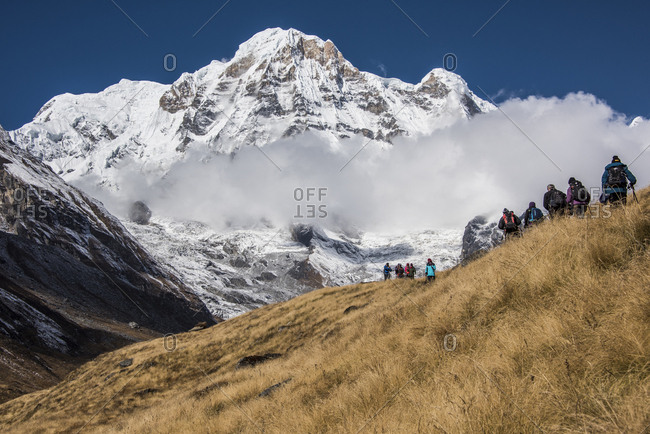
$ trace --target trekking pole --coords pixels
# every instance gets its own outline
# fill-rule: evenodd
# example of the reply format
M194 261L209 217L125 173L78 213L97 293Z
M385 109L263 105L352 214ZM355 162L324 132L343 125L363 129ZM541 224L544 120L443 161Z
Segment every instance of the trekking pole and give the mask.
M635 189L633 184L630 184L630 187L633 193L633 197L637 204L639 204L639 201L635 192Z

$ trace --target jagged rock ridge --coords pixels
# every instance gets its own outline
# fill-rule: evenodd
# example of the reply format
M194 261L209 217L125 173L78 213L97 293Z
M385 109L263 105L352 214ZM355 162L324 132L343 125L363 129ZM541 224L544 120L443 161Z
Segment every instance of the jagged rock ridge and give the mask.
M394 137L424 134L494 108L474 94L460 76L442 69L433 69L416 85L360 71L344 58L334 44L292 29L284 30L275 28L262 31L240 46L232 59L226 62L215 61L194 73L185 73L172 85L124 80L97 94L59 95L47 103L30 123L12 133L16 143L48 162L65 180L73 180L88 174L98 175L101 183L116 188L120 162L127 159L139 162L142 171L162 174L190 149L206 152L231 153L250 145L262 146L276 140L312 131L334 145L357 134L388 145Z

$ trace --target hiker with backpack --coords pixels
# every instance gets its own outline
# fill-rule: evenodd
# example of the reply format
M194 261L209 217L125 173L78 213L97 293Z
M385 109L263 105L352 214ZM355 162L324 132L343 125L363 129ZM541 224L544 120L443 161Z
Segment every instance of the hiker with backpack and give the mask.
M502 216L498 224L498 228L504 231L505 239L508 239L514 236L520 236L520 230L521 220L514 212L504 208Z
M554 218L552 217L564 215L565 210L567 205L566 200L566 195L560 191L555 188L554 184L549 184L547 187L547 191L544 196L543 201L543 205L545 209L549 212L549 217Z
M426 270L425 268L425 273L427 277L427 283L432 282L430 281L435 281L435 274L436 268L435 263L433 263L432 259L429 258L427 261Z
M407 276L408 277L412 279L414 279L416 274L416 269L412 263L410 265L409 263L409 268Z
M383 271L384 273L384 280L390 280L391 278L391 272L393 271L388 262L386 264Z
M397 267L396 265L395 273L397 278L403 278L404 276L404 271L405 273L404 267L400 264L402 263L398 263Z
M626 165L622 163L619 157L615 155L612 159L612 162L606 166L602 178L602 186L605 197L605 202L609 201L612 204L616 205L621 204L626 205L627 201L627 196L628 182L629 180L629 188L633 188L637 181L636 177L632 174Z
M575 216L580 217L584 217L586 209L590 202L591 198L589 191L584 186L581 182L572 177L568 181L569 186L567 190L566 199L570 213Z
M544 219L544 215L540 209L536 207L536 202L530 202L528 208L523 215L524 229L530 228L540 222Z

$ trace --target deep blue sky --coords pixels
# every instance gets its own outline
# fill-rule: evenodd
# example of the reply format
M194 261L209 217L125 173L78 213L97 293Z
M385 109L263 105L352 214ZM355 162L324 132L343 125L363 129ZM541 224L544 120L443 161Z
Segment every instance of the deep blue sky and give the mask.
M232 57L238 46L257 32L269 27L293 28L334 41L345 57L359 69L416 83L433 67L442 67L445 53L454 53L458 60L457 71L482 98L479 86L498 102L512 96L563 96L569 92L582 91L591 92L625 115L650 117L650 1L575 0L459 0L430 1L400 0L295 1L205 0L180 1L162 0L58 0L2 1L0 5L0 96L0 123L7 129L14 129L30 121L42 105L53 96L66 92L79 93L99 91L123 78L142 79L171 83L184 71L193 72L213 60ZM163 58L170 52L177 57L177 70L170 72L163 67ZM225 4L220 12L206 24L204 23ZM488 19L501 8L500 12L487 24ZM121 12L116 3L137 25Z

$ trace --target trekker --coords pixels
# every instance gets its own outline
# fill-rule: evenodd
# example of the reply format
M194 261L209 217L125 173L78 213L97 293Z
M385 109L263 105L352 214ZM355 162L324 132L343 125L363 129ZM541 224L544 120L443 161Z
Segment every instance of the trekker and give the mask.
M553 218L554 217L559 215L560 216L564 214L566 206L566 195L560 191L555 188L554 184L549 184L547 187L547 191L544 196L543 201L543 205L545 209L549 212L549 217Z
M391 272L393 271L388 262L386 264L383 271L384 273L384 280L390 280L391 278Z
M572 177L568 181L569 186L567 190L566 199L568 206L569 213L578 217L584 217L586 209L590 202L591 198L589 191L585 188L581 182Z
M427 262L426 269L427 283L433 281L435 281L435 275L436 267L434 262L429 258Z
M524 227L526 229L531 227L542 221L544 217L542 211L536 207L536 202L530 202L528 208L523 215Z
M405 267L405 273L406 277L410 277L410 265L408 262Z
M514 211L510 211L506 208L504 208L502 216L498 224L498 228L504 231L505 237L507 239L511 238L511 237L520 235L519 226L521 225L521 221L519 217L515 215Z
M412 263L411 263L409 267L409 272L408 277L411 277L409 278L414 279L416 274L416 269Z
M602 176L602 184L603 192L606 196L608 201L615 205L621 204L626 205L627 201L628 180L631 188L636 184L637 180L635 176L630 172L627 166L622 163L619 157L615 155L612 159L612 162L605 167L605 170Z
M404 267L400 264L402 263L398 263L398 264L395 271L397 279L398 278L403 278L404 276Z

